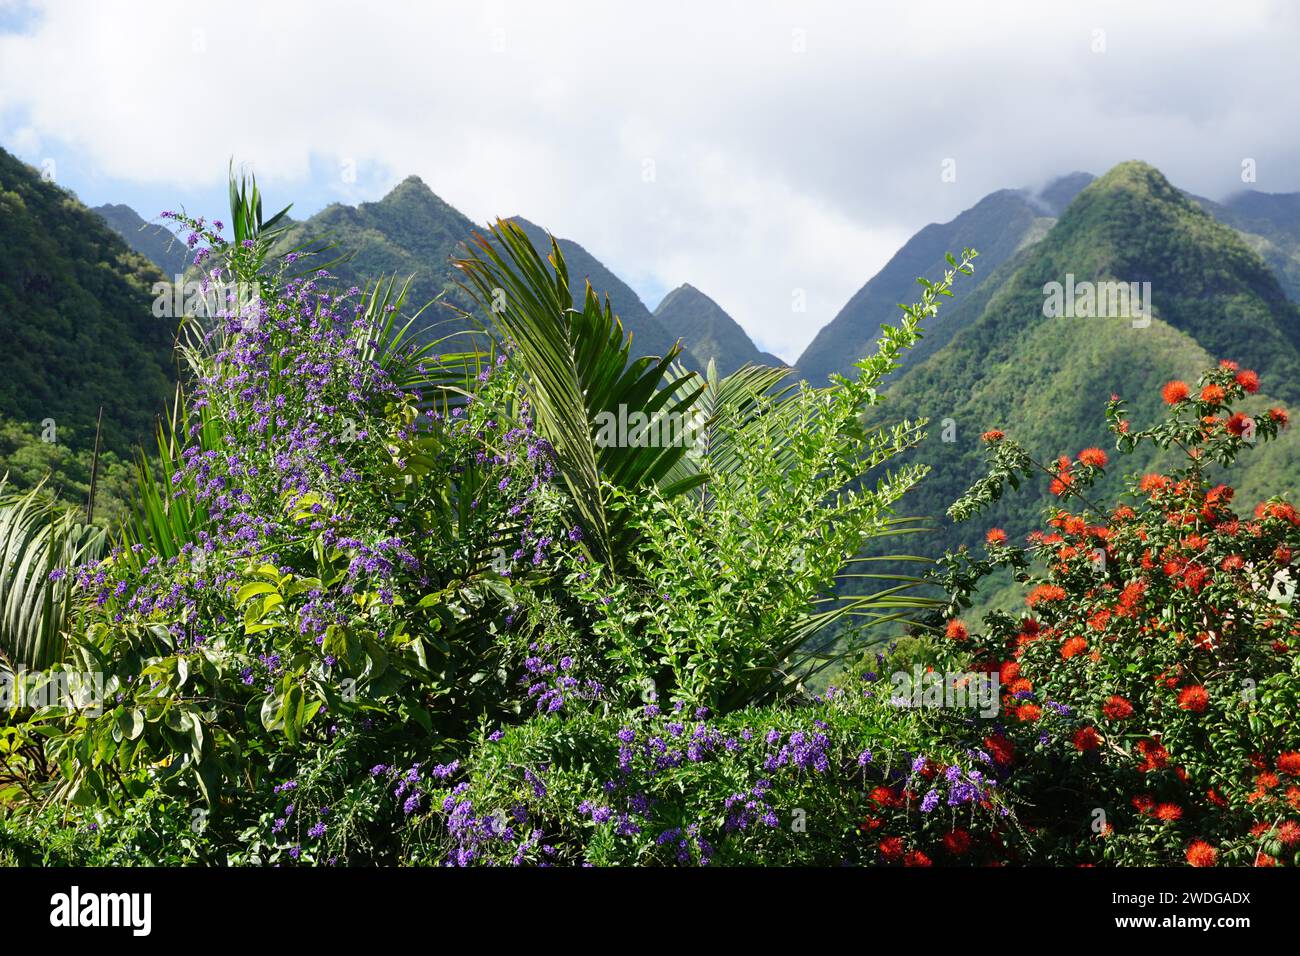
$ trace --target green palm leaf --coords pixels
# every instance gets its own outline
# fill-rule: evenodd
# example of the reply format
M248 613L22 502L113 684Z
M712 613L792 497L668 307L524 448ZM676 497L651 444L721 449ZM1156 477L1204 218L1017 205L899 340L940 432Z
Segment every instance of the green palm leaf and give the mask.
M598 560L609 562L621 552L618 544L627 532L623 513L611 510L604 482L623 489L664 482L687 451L686 442L604 443L598 440L598 421L604 414L629 418L638 413L661 422L681 422L689 415L704 385L693 372L668 376L679 346L665 356L632 358L632 343L607 300L602 304L588 283L580 308L573 307L567 268L558 246L553 239L549 260L544 260L518 225L498 219L489 236L475 235L467 255L454 263L467 280L464 286L490 317L499 337L512 345L521 357L528 397L539 432L553 447L561 474ZM687 482L670 482L665 489L675 493L697 482L694 478Z
M0 478L0 654L12 668L44 669L63 657L64 635L73 613L73 588L67 576L52 580L51 573L100 558L106 538L102 529L80 523L76 513L46 498L40 485L21 495L6 494L7 478Z

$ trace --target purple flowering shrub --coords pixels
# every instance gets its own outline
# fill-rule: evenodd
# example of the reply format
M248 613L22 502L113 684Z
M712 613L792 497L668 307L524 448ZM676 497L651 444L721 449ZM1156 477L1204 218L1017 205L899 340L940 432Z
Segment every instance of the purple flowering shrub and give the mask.
M507 356L412 342L393 332L392 316L399 305L354 288L339 294L321 269L295 277L299 255L268 257L265 236L228 243L217 224L181 218L207 246L194 258L223 304L213 320L187 329L192 380L177 436L179 466L167 479L165 506L191 517L187 527L124 539L104 561L71 570L85 605L85 624L71 640L71 655L82 668L104 675L107 701L102 714L57 722L47 752L63 773L62 794L74 804L113 810L156 790L191 802L216 840L244 848L257 842L242 826L266 823L261 861L323 839L333 828L358 832L379 817L359 807L306 822L300 805L289 811L279 786L311 776L324 806L327 790L354 796L373 765L406 760L408 765L468 734L481 718L508 716L521 689L502 663L516 583L545 571L553 544L567 533L550 447L536 432Z
M723 716L679 704L662 709L651 703L616 716L590 708L560 715L544 715L491 736L476 749L468 772L430 793L431 811L414 822L407 852L413 861L459 865L837 865L890 862L891 835L903 846L947 847L946 863L977 863L1005 857L1007 845L1018 840L1014 816L999 787L999 765L979 746L980 729L938 711L925 718L891 701L890 684L864 673L804 704L751 707Z

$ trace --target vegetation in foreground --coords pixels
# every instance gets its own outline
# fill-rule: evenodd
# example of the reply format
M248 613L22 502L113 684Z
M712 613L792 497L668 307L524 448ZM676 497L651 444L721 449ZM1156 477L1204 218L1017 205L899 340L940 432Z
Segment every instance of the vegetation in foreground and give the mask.
M860 560L865 544L918 532L895 508L926 475L922 464L888 465L922 438L924 422L862 424L879 387L974 257L968 252L882 335L876 352L827 389L783 385L784 371L749 367L725 378L682 372L672 358L636 358L612 310L588 289L576 307L559 247L544 262L519 227L501 222L456 265L504 351L411 340L395 283L341 290L306 257L270 253L280 235L250 184L232 192L233 242L215 224L186 220L220 279L256 286L260 294L183 337L189 389L162 444L163 473L142 465L136 507L101 558L78 550L99 540L70 526L31 563L17 544L6 562L4 653L16 699L0 732L0 859L17 864L939 864L962 863L1293 864L1300 841L1300 767L1294 615L1280 592L1300 535L1300 515L1279 499L1238 516L1230 488L1207 473L1277 436L1287 414L1236 410L1259 378L1227 364L1164 388L1168 418L1144 428L1117 398L1108 409L1118 454L1150 445L1179 451L1179 466L1133 478L1118 505L1089 500L1111 462L1100 448L1040 464L1004 433L988 432L989 476L954 505L954 517L972 520L1011 487L1045 471L1058 498L1026 551L990 527L981 557L964 550L908 576L875 572L905 555ZM962 617L983 577L1007 569L1025 591L1025 611ZM849 621L858 644L908 626L912 636L855 662L824 657L820 637ZM695 443L652 442L647 422L693 422ZM863 596L835 599L837 584L876 573ZM819 668L836 668L833 686L814 697L804 687ZM620 441L600 437L607 413L632 423ZM917 596L927 570L949 598ZM29 638L19 647L7 629L22 620Z

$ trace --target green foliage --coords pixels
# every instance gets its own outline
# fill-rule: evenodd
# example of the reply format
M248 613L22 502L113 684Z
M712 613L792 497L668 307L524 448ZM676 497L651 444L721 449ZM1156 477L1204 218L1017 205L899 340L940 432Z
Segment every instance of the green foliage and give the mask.
M702 398L713 422L697 444L695 466L705 482L697 494L671 498L650 492L626 499L621 512L632 516L638 533L629 576L617 575L615 588L584 565L571 571L570 586L598 612L594 633L606 639L625 697L646 686L667 697L727 713L754 700L786 699L817 663L818 636L840 619L857 619L869 627L901 620L926 602L905 593L921 581L914 576L855 574L873 586L868 594L845 602L833 594L867 540L886 541L911 530L910 521L894 516L894 506L925 474L920 466L878 475L873 488L859 483L918 441L923 423L904 422L887 427L862 425L862 412L880 401L877 385L915 341L922 322L933 315L958 274L969 274L974 253L968 251L937 283L926 281L921 303L907 308L899 327L884 327L877 351L860 363L857 379L840 378L833 388L772 390L783 373L746 368L719 383L714 374Z
M90 496L91 472L94 462L92 424L90 440L85 440L77 430L70 427L57 428L53 436L57 441L44 441L39 426L26 426L0 418L0 475L6 471L12 490L28 490L42 485L50 496L84 512ZM114 527L127 517L134 484L133 469L113 452L101 450L98 461L95 489L94 523L105 528Z
M986 862L997 843L983 839L978 850L944 851L943 838L954 831L1002 834L1007 840L1019 840L1005 804L993 793L985 804L965 799L960 787L982 779L986 766L970 756L961 740L979 741L962 722L940 713L922 720L892 703L886 685L858 680L802 706L753 707L716 720L705 711L660 711L654 705L620 715L587 714L534 719L481 746L463 783L431 792L432 803L445 811L415 824L407 851L415 863L451 861L457 864L834 866L882 862L878 843L888 835L907 839L906 851L924 842L940 863ZM938 809L921 810L922 798L933 789ZM936 748L935 739L947 734L946 745Z
M57 185L42 181L37 172L0 150L0 329L5 345L0 352L0 410L21 428L37 428L48 418L65 431L61 441L76 438L75 456L91 454L99 408L104 408L103 447L123 457L152 430L154 417L172 389L174 321L153 316L151 287L162 278L153 265L131 251L105 223Z
M598 560L611 562L624 530L609 507L609 489L633 489L662 481L686 452L684 443L602 441L597 424L602 415L629 417L634 414L677 420L689 410L704 385L692 374L679 375L661 388L661 384L679 350L674 348L661 358L632 358L632 344L606 298L603 308L588 283L581 309L572 307L568 272L558 245L553 240L549 263L543 260L519 225L501 220L493 229L491 239L477 237L471 255L456 263L501 338L517 349L526 372L527 397L540 430L554 449L562 476ZM665 489L669 494L683 490L687 485L677 481Z
M43 497L40 486L22 494L7 493L6 482L0 478L0 664L12 669L44 669L62 658L66 630L73 624L74 608L72 589L65 570L76 563L96 560L104 549L104 531L81 524L76 514Z
M404 314L410 285L384 279L339 297L299 253L277 254L288 236L262 216L256 185L249 179L231 185L235 241L227 243L200 219L176 218L209 242L215 277L260 293L183 330L181 352L192 373L158 433L159 458L139 460L133 516L105 558L66 556L82 616L48 677L93 674L103 681L99 708L71 698L21 707L6 724L2 797L49 840L49 859L190 859L212 863L373 862L428 858L440 843L422 838L435 790L501 728L626 709L641 697L646 675L662 677L661 693L738 714L759 698L781 706L798 694L796 671L811 666L801 651L827 622L855 612L888 619L919 606L901 595L914 581L885 580L876 596L836 607L825 602L864 538L906 529L890 509L922 471L911 467L862 491L854 483L916 440L919 424L866 427L860 416L972 256L968 254L882 337L880 352L830 390L781 388L785 370L748 367L725 379L680 371L673 357L636 358L622 325L589 286L576 308L559 244L545 263L520 227L501 223L458 264L508 350L448 350L418 334L420 313ZM685 418L699 426L698 442L605 441L600 418L607 414ZM37 845L11 827L7 852L29 859ZM654 616L671 588L670 614ZM107 840L88 827L113 823Z

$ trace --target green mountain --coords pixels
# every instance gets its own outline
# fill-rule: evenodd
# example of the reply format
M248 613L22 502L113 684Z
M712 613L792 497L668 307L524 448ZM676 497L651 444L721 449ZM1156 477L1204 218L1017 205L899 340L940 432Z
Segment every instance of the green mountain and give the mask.
M822 384L830 373L849 374L853 363L869 352L882 325L897 320L899 303L914 301L917 292L916 277L933 276L946 268L945 254L973 246L981 253L976 264L979 276L993 273L1021 249L1042 237L1060 212L1091 179L1087 173L1074 173L1056 180L1039 192L1006 189L991 194L947 223L928 225L911 238L872 279L865 284L818 334L795 363L800 373L813 384ZM907 358L907 363L915 363L947 341L972 315L949 309L942 311L934 328L928 330L923 347Z
M479 228L474 222L434 194L420 178L411 175L377 202L355 205L334 204L293 227L285 239L287 245L317 247L330 243L334 246L318 255L343 280L363 287L365 281L381 274L413 277L407 305L422 306L440 296L442 301L423 314L431 325L426 334L438 336L476 326L459 318L459 311L473 311L473 302L457 282L458 275L449 262ZM642 354L663 354L675 341L626 284L580 245L561 238L560 242L578 298L583 294L582 278L588 279L596 291L611 298L626 329L633 334L636 347ZM549 255L550 241L545 229L521 218L515 218L541 253Z
M47 478L50 490L68 500L84 503L88 495L97 419L102 407L103 421L96 501L96 516L106 520L119 513L131 477L125 461L133 445L150 443L157 415L166 408L174 390L173 319L153 316L153 284L164 280L156 266L130 249L102 218L80 203L72 193L42 179L37 171L0 149L0 341L0 477L7 474L10 485L23 489Z
M63 189L40 178L36 171L0 150L0 333L6 345L0 352L0 414L19 422L38 423L47 418L80 431L93 428L100 406L104 409L103 441L106 447L122 452L151 433L156 415L172 392L174 321L153 316L152 284L164 278L154 265L135 253L100 218Z
M1028 531L1048 493L1012 495L981 520L954 527L943 514L949 504L982 474L982 431L1001 427L1043 461L1090 446L1113 447L1101 416L1108 397L1115 392L1130 402L1132 420L1143 425L1161 414L1160 385L1173 378L1191 379L1201 368L1224 357L1260 372L1267 393L1254 397L1256 407L1300 399L1300 309L1288 301L1270 268L1234 230L1219 222L1147 164L1129 161L1116 167L1080 192L1043 239L1003 264L997 286L964 293L978 302L978 313L942 347L904 369L890 385L885 408L891 416L929 417L931 434L915 454L933 469L906 506L909 513L933 517L940 531L920 547L932 554L959 544L975 544L989 526L1001 526L1014 536ZM1151 282L1151 320L1144 328L1130 318L1047 317L1044 313L1047 283L1064 283L1068 274L1076 282ZM1294 491L1300 475L1300 434L1290 431L1279 442L1245 458L1245 474L1235 479L1246 495ZM1106 500L1115 476L1095 497ZM1128 459L1125 470L1152 464Z
M684 284L665 295L653 315L672 337L681 339L698 361L704 363L714 359L719 373L726 376L746 364L785 366L784 362L776 356L759 350L741 326L712 299L689 284Z
M166 278L185 274L190 262L190 256L186 243L170 230L159 224L147 222L129 206L121 204L107 204L92 208L126 243L132 250L155 264Z
M336 202L291 229L285 239L286 246L318 248L330 243L333 247L318 254L319 262L346 282L361 286L381 274L413 279L406 303L418 308L440 297L445 306L435 304L423 314L431 325L430 335L444 335L468 326L457 318L456 309L469 310L473 303L456 282L455 273L448 262L477 228L473 222L434 194L422 180L413 175L402 181L379 201L351 206Z
M1272 269L1289 298L1300 304L1300 194L1275 194L1247 191L1235 195L1218 203L1196 197L1197 202L1217 219L1237 230L1245 241Z

